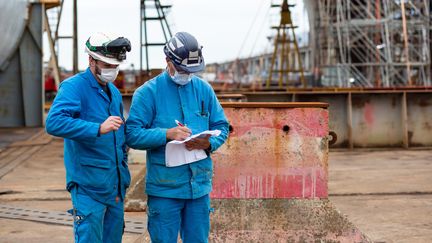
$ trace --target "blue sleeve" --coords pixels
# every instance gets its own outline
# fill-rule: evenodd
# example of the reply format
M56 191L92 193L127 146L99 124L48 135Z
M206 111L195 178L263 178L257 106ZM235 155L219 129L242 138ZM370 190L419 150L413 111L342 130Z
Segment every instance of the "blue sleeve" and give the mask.
M211 148L210 152L214 152L216 150L225 142L228 137L229 131L229 124L222 107L218 100L216 95L212 89L211 90L211 96L209 104L209 111L210 115L209 120L209 129L212 130L216 130L216 129L221 131L220 135L216 137L210 137L209 142L210 140Z
M74 88L72 84L67 82L62 84L56 97L51 107L46 120L46 129L47 133L56 136L79 141L87 141L96 138L98 135L100 124L83 120L79 118L81 110L81 99L77 89Z
M155 111L154 96L148 86L144 86L136 91L133 96L129 116L126 122L126 142L129 147L142 150L153 149L166 144L166 133L167 129L163 128L151 128L152 123L155 115Z

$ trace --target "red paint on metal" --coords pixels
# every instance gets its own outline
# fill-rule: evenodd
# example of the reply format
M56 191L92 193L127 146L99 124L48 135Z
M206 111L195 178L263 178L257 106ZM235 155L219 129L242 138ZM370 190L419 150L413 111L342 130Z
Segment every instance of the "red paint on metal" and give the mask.
M364 118L366 122L369 126L372 126L374 121L373 117L374 111L373 106L369 103L365 103L364 110Z
M288 108L284 109L258 108L225 108L225 112L234 129L225 145L213 155L215 176L214 175L212 198L324 198L328 197L327 186L327 158L328 110L320 108ZM290 127L289 131L285 133L282 129L286 124Z
M218 176L224 174L223 179L217 179L217 174L213 183L213 190L211 196L214 198L325 198L328 196L327 191L327 179L326 174L322 168L303 168L299 169L293 168L288 168L284 171L275 171L270 169L267 174L261 173L263 170L257 170L255 174L251 173L245 173L241 172L238 176L233 176L233 168L228 168L224 169L217 167Z
M316 172L315 191L315 195L319 195L316 197L323 197L327 198L328 196L328 184L327 171L319 170L314 171ZM322 195L324 196L321 196Z
M279 109L257 108L255 114L259 116L257 120L247 115L247 108L240 109L236 108L232 113L234 114L228 118L231 124L237 124L234 126L234 132L229 136L241 136L252 128L262 128L281 129L286 125L290 126L290 131L297 133L301 136L324 136L329 133L325 128L325 123L328 123L328 112L326 109L316 108L309 108Z

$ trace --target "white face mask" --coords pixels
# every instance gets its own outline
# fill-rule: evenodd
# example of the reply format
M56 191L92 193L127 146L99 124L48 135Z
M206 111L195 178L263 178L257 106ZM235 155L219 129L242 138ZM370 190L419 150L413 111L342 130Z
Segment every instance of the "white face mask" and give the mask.
M105 83L112 82L115 80L119 72L119 66L115 67L117 68L102 68L100 69L101 73L99 74L97 74L97 76L101 81Z
M192 74L181 74L176 71L175 72L173 76L171 76L171 77L173 81L179 85L184 85L188 84L191 80L192 78Z

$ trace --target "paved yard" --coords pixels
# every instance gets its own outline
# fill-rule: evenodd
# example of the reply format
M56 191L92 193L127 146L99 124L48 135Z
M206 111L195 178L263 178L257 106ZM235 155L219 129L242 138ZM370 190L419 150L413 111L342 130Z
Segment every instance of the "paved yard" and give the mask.
M331 152L329 163L329 186L330 198L336 207L375 242L432 242L432 183L432 150L396 150L394 151L377 151ZM71 207L68 194L64 189L64 171L62 157L63 142L59 139L43 139L35 140L36 145L24 144L11 150L8 145L17 140L27 139L39 132L34 129L10 130L12 134L5 130L0 131L1 136L0 161L0 204L6 204L24 207L57 211L65 211ZM71 227L27 221L0 218L0 242L73 242ZM141 236L137 234L125 233L123 242L133 242ZM134 176L144 167L143 163L132 163L130 167ZM127 217L145 220L145 213L126 213ZM13 169L10 163L11 157L13 161Z

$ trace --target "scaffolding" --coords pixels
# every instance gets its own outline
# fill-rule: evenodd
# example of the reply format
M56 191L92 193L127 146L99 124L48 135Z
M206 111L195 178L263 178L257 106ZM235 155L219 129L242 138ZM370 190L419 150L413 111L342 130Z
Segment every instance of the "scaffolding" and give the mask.
M151 47L164 46L168 40L172 35L170 27L167 20L167 12L171 7L171 5L161 4L161 0L141 0L140 8L141 7L140 13L141 17L140 26L140 41L141 45L140 52L140 72L143 73L143 55L145 55L145 72L150 74L149 53L149 48ZM151 28L156 26L151 26L152 24L160 23L161 30L165 39L161 40L150 40L148 33Z
M44 32L45 30L47 34L48 43L50 50L50 58L48 63L48 67L52 69L53 75L55 82L56 87L58 88L61 82L61 78L58 59L59 49L59 38L73 38L71 37L63 37L59 36L59 29L61 17L62 16L64 0L59 0L56 4L50 3L45 3L44 5L45 9L43 17ZM73 62L75 59L73 56Z
M431 86L430 13L429 0L306 0L310 13L313 17L312 25L315 53L315 64L320 70L322 84L327 86L350 87L385 87L408 86Z
M275 72L278 77L278 87L282 88L284 84L287 86L295 86L298 79L305 88L306 84L304 76L303 67L298 44L294 30L298 27L293 24L291 16L290 8L295 6L291 4L288 4L288 0L283 0L282 5L273 4L272 7L281 7L281 17L279 25L272 28L277 30L274 43L274 51L272 56L268 79L267 78L266 87L269 88L273 82L272 83Z
M60 35L59 30L61 21L63 14L63 10L68 8L64 6L65 0L40 0L38 1L44 5L43 24L44 29L48 41L48 45L50 52L50 58L48 62L48 68L52 69L52 74L55 80L56 85L57 89L61 81L61 77L59 65L59 59L60 53L59 42L62 40L72 40L72 71L74 74L79 72L78 61L78 13L77 15L78 9L77 0L73 0L67 1L72 3L72 19L73 23L71 35Z

